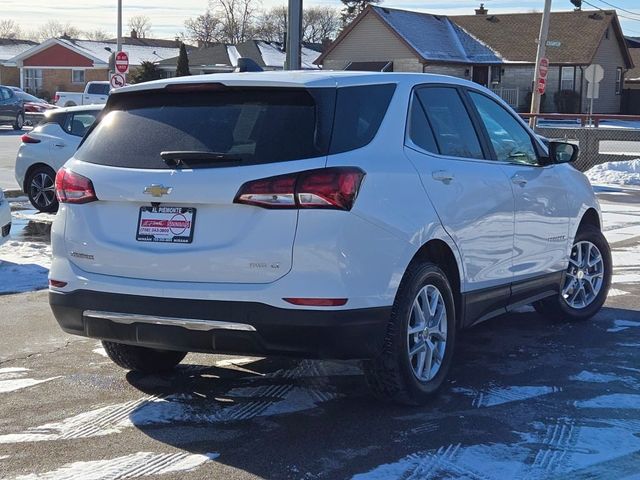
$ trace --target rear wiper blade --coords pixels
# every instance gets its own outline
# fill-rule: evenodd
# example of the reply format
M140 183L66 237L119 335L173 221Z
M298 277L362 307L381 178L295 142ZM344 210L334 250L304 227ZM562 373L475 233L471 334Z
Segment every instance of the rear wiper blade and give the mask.
M174 166L179 166L183 165L188 166L220 162L225 162L240 161L243 159L238 155L221 152L203 151L164 151L159 154L163 160L167 165Z

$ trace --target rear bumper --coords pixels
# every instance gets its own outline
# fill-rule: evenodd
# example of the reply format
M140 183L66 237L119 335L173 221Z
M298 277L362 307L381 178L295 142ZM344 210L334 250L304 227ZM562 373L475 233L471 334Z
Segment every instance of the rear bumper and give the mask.
M358 359L373 358L381 352L392 307L382 307L345 310L306 310L278 308L260 303L231 301L197 300L120 294L80 290L67 293L49 291L49 301L55 317L62 328L68 333L117 342L171 350L234 354L281 355L315 358Z

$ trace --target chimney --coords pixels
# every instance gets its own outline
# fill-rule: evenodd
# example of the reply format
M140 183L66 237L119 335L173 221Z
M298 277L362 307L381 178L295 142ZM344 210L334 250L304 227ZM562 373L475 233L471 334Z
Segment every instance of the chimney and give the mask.
M488 11L488 10L484 8L484 3L481 3L479 8L477 9L475 9L475 14L478 15L486 15Z
M138 37L137 31L134 29L132 29L130 33L130 38L133 39L137 39ZM476 11L477 13L477 10Z

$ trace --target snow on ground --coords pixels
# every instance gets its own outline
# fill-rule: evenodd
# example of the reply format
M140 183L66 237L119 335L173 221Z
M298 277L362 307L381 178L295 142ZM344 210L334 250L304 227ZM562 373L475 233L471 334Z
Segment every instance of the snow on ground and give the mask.
M0 393L4 393L11 392L53 380L60 377L54 377L42 379L23 378L29 370L24 368L2 368L0 371Z
M51 263L51 246L42 242L22 242L15 240L10 240L0 247L0 294L24 292L48 288L48 273Z
M625 185L640 186L640 159L633 159L635 160L613 162L597 165L592 168L585 173L592 184L605 185Z

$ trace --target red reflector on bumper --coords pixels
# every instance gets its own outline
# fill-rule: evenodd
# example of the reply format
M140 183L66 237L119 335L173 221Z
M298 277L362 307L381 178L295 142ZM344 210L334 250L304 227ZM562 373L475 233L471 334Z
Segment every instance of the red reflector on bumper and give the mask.
M283 298L285 301L294 305L303 306L342 306L347 303L348 299L344 298L340 299L312 298Z
M62 288L66 286L67 284L67 282L57 280L49 279L49 286L56 288Z

